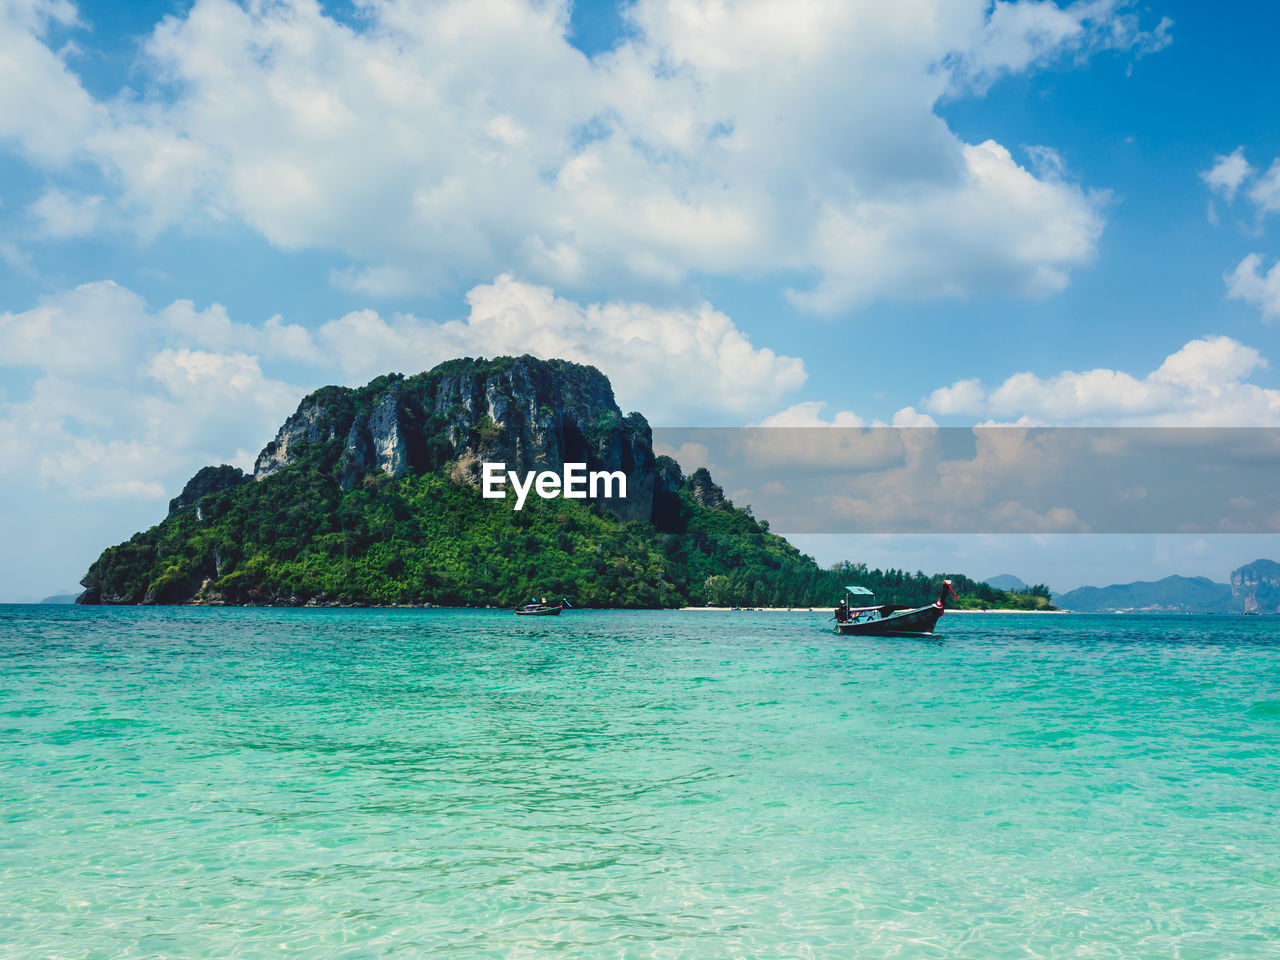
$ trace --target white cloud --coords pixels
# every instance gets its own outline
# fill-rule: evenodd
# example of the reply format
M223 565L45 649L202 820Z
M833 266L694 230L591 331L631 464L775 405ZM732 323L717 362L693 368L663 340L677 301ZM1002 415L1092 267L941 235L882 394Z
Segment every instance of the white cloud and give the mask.
M868 432L861 442L898 450L900 456L877 463L857 463L846 456L843 470L832 475L825 485L837 489L814 496L804 509L812 514L814 506L830 530L902 531L995 531L1032 533L1086 531L1088 526L1069 505L1070 497L1059 487L1073 463L1072 435L1031 435L1025 430L975 430L973 456L955 458L947 453L939 430L901 429L915 424L901 424Z
M940 388L932 392L926 401L927 408L940 415L976 415L982 413L985 396L985 390L978 379L972 378L959 381L948 387Z
M224 450L231 451L256 441L263 433L245 429L256 420L267 427L269 437L298 402L301 391L296 387L265 376L256 358L242 353L222 354L184 348L168 348L150 356L144 372L161 389L142 403L148 417L148 432L153 435L163 434L181 449L201 448L213 437L218 437ZM212 431L207 420L228 415L236 410L249 413L249 424L234 424Z
M982 289L1040 298L1060 291L1068 285L1070 269L1090 261L1103 225L1100 209L1107 196L1085 193L1075 186L1053 178L1039 179L1014 161L1008 150L993 141L961 148L962 168L949 182L920 186L911 193L824 207L817 222L814 258L824 277L813 291L792 293L795 304L824 313L880 296L908 299L967 296Z
M1107 47L1146 52L1167 42L1167 23L1147 32L1115 2L987 4L987 0L924 0L910 5L816 0L640 0L628 9L635 33L612 51L590 60L569 44L567 4L519 0L369 0L358 29L336 21L310 0L241 6L226 0L198 0L184 15L167 17L144 42L143 92L94 101L42 38L43 23L75 15L67 4L28 3L2 27L20 53L12 111L0 110L0 132L53 175L73 158L89 159L119 186L115 212L148 235L172 225L237 218L281 248L339 250L353 261L334 281L373 294L401 294L508 271L562 288L671 286L699 273L802 271L816 279L795 301L828 312L879 297L946 297L988 293L1040 296L1060 290L1095 250L1106 196L1071 184L1043 149L1033 154L1034 173L996 142L965 143L934 112L939 100L981 88L997 76Z
M1167 358L1149 379L1173 384L1187 389L1212 391L1221 387L1239 383L1257 369L1268 365L1257 350L1225 336L1219 336L1193 340Z
M761 420L757 425L764 428L809 428L820 427L861 428L866 424L862 418L850 411L839 411L829 420L823 418L822 413L828 404L821 401L805 401L793 405Z
M79 151L97 124L104 122L106 109L93 101L65 60L74 47L55 52L43 42L50 25L68 26L78 23L75 5L65 0L8 0L0 5L0 124L0 143L11 143L24 157L41 164L63 164Z
M1030 372L1017 373L989 392L970 379L933 392L926 403L927 408L940 415L962 413L986 416L1023 425L1180 426L1280 426L1280 391L1248 382L1250 375L1268 364L1258 351L1223 335L1192 340L1165 359L1159 368L1142 377L1122 371L1100 368L1079 372L1067 371L1045 378ZM953 400L958 396L965 400L963 410Z
M37 221L42 235L54 239L64 239L88 235L96 230L102 218L104 198L98 195L75 196L67 194L55 188L47 189L28 209Z
M1280 316L1280 262L1273 264L1270 270L1263 272L1263 258L1255 252L1245 256L1235 269L1226 274L1227 298L1240 299L1260 309L1265 320Z
M161 311L158 319L166 333L190 345L221 351L243 351L271 360L292 360L321 366L327 362L307 328L294 324L287 324L278 316L271 317L260 326L233 322L222 305L215 304L198 311L191 300L178 300Z
M110 281L89 284L51 296L27 311L0 314L0 366L34 368L38 373L28 396L0 401L0 477L25 477L34 463L39 480L79 498L159 497L162 490L173 493L198 466L229 460L246 467L305 392L276 371L306 369L310 384L338 379L357 385L392 369L412 374L455 356L527 353L594 364L610 376L621 405L660 421L757 413L771 407L806 381L803 362L754 346L726 315L704 303L692 309L662 309L623 301L584 305L554 295L550 289L501 277L470 290L468 316L442 323L399 314L387 320L372 310L352 312L312 332L274 316L259 324L235 322L219 303L200 309L185 299L154 311L135 293Z
M703 303L692 309L666 308L616 301L585 305L557 296L547 287L522 283L505 274L468 292L470 311L464 319L441 323L401 314L387 320L372 310L357 311L323 325L317 333L327 353L337 358L348 381L363 381L393 368L413 373L455 356L524 353L590 363L608 374L624 409L638 409L654 420L677 420L724 413L747 414L775 405L783 395L800 387L806 378L802 361L753 346L728 316Z
M17 271L28 277L35 277L37 274L32 264L32 256L9 239L0 240L0 259Z
M1244 157L1243 147L1239 147L1231 154L1217 157L1213 167L1201 174L1202 179L1216 192L1222 194L1229 203L1241 187L1252 178L1253 182L1247 193L1248 201L1253 205L1257 221L1261 221L1267 214L1280 211L1280 158L1276 159L1265 173L1255 177L1255 171ZM1270 270L1263 271L1263 256L1258 253L1250 253L1224 275L1228 299L1238 299L1257 307L1267 321L1280 315L1280 264L1274 264ZM1212 201L1208 210L1209 223L1216 224L1220 218Z
M1258 174L1245 158L1243 147L1239 147L1229 155L1219 155L1210 169L1200 174L1202 180L1216 193L1221 194L1229 203L1233 200L1238 190L1252 179L1252 185L1247 192L1247 197L1259 217L1280 211L1280 158L1275 159L1264 173ZM1211 220L1216 216L1211 207Z
M95 438L61 436L59 446L47 449L21 449L27 470L34 461L37 475L44 484L61 489L82 500L127 500L161 501L175 493L159 480L142 478L157 476L172 469L172 464L163 451L140 441L105 441Z
M195 468L230 458L247 467L250 456L242 446L266 442L304 391L263 373L256 358L239 351L223 353L193 349L171 317L191 307L180 302L166 311L152 312L136 294L111 282L89 284L46 298L29 311L0 314L0 364L33 367L39 372L28 396L0 404L0 475L17 482L34 473L41 483L82 499L161 498L173 495ZM249 339L270 340L270 331L248 327ZM217 316L220 306L204 313Z
M957 57L956 80L984 89L1001 74L1019 72L1069 51L1080 57L1101 49L1131 49L1139 56L1163 49L1171 42L1172 21L1165 16L1152 30L1143 30L1137 16L1117 12L1122 5L1108 0L1072 3L1064 8L1049 2L996 2L981 28L979 42Z
M1230 202L1234 197L1238 189L1253 172L1252 167L1245 158L1243 146L1238 148L1230 154L1217 156L1212 167L1200 174L1201 178L1213 191L1221 194Z
M1249 192L1249 197L1261 213L1269 213L1280 211L1280 159L1276 159L1266 173L1259 177Z
M895 428L937 428L937 422L927 414L916 411L913 406L908 406L896 412L892 418L891 425Z
M772 414L755 425L761 428L829 428L857 432L867 425L866 421L851 411L838 411L828 420L822 416L827 404L821 401L804 401ZM929 415L916 411L914 407L908 405L893 414L890 425L878 419L872 421L869 426L875 428L891 425L895 427L936 427L936 422Z
M889 424L877 418L869 424L852 411L838 411L828 420L822 416L827 404L821 401L803 401L770 415L757 423L756 427L770 429L799 429L797 436L808 436L804 443L811 443L820 449L832 441L819 434L806 434L812 428L835 430L830 436L862 436L864 427L879 428L890 426L901 428L938 426L932 417L909 406L900 409L894 413Z
M145 305L138 295L109 281L84 285L42 300L37 307L20 313L0 314L0 356L6 366L28 366L42 368L50 373L88 381L112 376L132 364L144 348L143 339L145 327L135 322L145 315Z
M713 430L712 435L717 442L729 444L734 457L757 468L796 470L810 468L838 467L845 470L870 471L884 470L911 458L911 453L934 442L920 428L937 428L933 418L908 405L894 413L889 424L878 418L869 423L851 411L838 411L828 418L824 414L827 404L820 401L803 401L768 416L752 427L729 432L729 440Z

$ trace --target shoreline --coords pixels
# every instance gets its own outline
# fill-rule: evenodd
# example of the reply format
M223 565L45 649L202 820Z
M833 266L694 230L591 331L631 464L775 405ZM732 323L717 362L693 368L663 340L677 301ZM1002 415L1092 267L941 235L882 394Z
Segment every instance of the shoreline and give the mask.
M688 607L672 608L683 612L754 612L777 613L830 613L832 608L824 607L753 607L749 608L686 606ZM1018 614L1045 615L1068 614L1074 612L1067 610L1026 610L999 608L981 609L969 609L947 608L944 614Z
M490 605L458 606L423 604L239 604L217 603L149 604L144 603L48 604L38 601L10 601L0 601L0 606L40 607L47 610L74 607L96 608L203 609L324 610L508 611L509 608ZM1065 609L1053 610L1025 610L1002 608L973 609L947 608L945 614L970 615L1072 615L1185 617L1190 616L1237 617L1249 615L1236 612L1213 613L1159 610L1121 610L1081 611ZM686 606L665 608L649 607L573 607L568 611L597 612L619 611L642 612L697 612L825 613L830 615L832 607L755 607L747 608ZM1261 617L1276 617L1276 613L1265 613Z
M201 602L172 604L140 603L45 604L39 601L0 601L0 606L26 606L108 608L169 608L246 609L373 610L504 611L510 608L491 605L460 606L428 604L285 603L234 604L222 602ZM712 612L717 613L737 612L790 613L830 613L833 608L825 606L750 607L696 606L672 607L585 607L570 607L568 612L579 611ZM967 609L947 608L945 614L1062 614L1075 612L1067 610Z

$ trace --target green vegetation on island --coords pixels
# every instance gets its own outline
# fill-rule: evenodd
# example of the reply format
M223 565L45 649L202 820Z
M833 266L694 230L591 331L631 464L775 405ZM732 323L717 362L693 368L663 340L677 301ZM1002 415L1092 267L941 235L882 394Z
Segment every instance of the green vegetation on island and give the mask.
M966 607L1048 608L1048 591L1011 594L961 576L873 570L856 563L824 569L723 495L704 468L686 477L673 459L653 455L648 425L638 413L623 417L602 374L590 367L523 357L454 361L413 378L385 376L360 389L327 387L307 397L258 459L253 479L232 466L208 467L191 479L163 522L102 553L83 581L85 603L176 603L388 605L513 605L531 595L567 597L576 605L601 607L750 606L825 606L834 604L848 582L874 589L878 602L931 603L949 576ZM555 469L566 461L586 462L590 469L620 469L628 475L628 498L620 502L529 498L523 510L513 512L511 500L482 499L477 480L479 463L503 460L511 469Z

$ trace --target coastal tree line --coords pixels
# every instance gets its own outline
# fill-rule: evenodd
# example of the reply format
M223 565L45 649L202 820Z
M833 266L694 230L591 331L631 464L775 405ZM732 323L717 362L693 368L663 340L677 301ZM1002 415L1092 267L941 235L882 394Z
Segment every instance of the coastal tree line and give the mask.
M103 553L87 577L107 602L282 604L362 604L513 605L531 595L565 597L579 606L641 608L708 604L730 606L824 606L836 603L845 584L858 583L875 591L878 601L914 604L936 600L943 574L870 569L859 563L824 569L747 512L726 503L713 508L699 504L688 484L666 506L667 530L640 521L624 522L580 500L535 500L518 513L437 471L399 478L373 477L355 489L343 492L319 460L297 465L282 476L206 495L194 508L178 511L160 524ZM962 606L1047 607L1047 591L1013 595L951 573Z

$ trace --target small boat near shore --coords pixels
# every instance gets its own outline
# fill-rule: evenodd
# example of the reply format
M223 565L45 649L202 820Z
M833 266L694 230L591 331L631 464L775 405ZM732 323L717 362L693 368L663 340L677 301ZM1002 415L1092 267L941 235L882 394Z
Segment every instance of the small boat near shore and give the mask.
M938 621L944 615L944 603L948 592L957 597L950 580L943 580L944 588L938 600L928 606L912 607L890 604L871 605L854 607L845 596L836 610L834 632L843 635L921 637L931 636ZM846 592L855 597L874 597L873 592L861 586L846 586Z
M566 600L558 603L550 603L544 599L540 600L533 599L513 610L516 615L529 616L557 616L569 605Z

